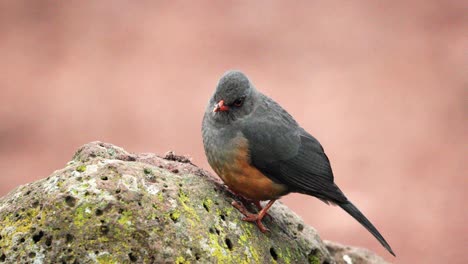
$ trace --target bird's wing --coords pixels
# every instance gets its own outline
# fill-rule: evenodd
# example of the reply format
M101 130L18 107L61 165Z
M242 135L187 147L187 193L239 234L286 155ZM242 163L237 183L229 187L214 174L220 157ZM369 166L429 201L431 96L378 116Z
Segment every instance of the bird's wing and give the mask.
M267 176L276 182L287 185L293 191L313 195L325 201L330 201L339 203L347 201L346 197L334 183L334 179L329 160L319 142L312 136L299 126L289 114L274 102L269 102L275 104L274 107L269 106L267 112L253 123L247 123L243 126L242 131L249 143L249 152L252 165L254 166Z

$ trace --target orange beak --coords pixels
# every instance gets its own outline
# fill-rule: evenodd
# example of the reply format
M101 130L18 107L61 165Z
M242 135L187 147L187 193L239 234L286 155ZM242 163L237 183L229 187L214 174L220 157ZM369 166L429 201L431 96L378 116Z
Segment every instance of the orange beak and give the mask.
M224 100L220 100L215 106L213 110L213 112L218 112L220 111L224 112L229 110L229 106L224 105Z

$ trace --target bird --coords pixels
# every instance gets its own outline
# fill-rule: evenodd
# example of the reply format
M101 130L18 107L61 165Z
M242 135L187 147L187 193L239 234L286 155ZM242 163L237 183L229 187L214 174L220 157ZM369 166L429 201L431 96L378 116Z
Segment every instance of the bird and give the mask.
M222 75L207 105L202 122L202 135L204 148L208 163L229 189L236 194L256 205L259 210L256 214L249 212L242 203L233 200L232 205L244 215L242 220L256 223L261 232L269 232L268 228L263 225L262 220L276 200L290 193L299 193L315 197L328 204L338 205L356 220L372 234L388 252L395 256L391 247L377 229L345 195L334 182L334 177L329 159L319 141L298 124L293 117L276 102L256 89L247 76L239 70L230 70ZM263 208L260 201L268 201Z

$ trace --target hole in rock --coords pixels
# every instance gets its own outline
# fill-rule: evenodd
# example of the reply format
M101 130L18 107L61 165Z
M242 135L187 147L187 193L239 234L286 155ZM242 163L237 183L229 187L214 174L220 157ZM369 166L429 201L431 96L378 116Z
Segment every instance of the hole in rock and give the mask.
M278 256L274 248L272 246L270 249L270 253L273 259L276 260L278 259Z
M232 241L228 238L226 238L225 241L226 245L228 248L228 249L232 251L233 247L233 245Z

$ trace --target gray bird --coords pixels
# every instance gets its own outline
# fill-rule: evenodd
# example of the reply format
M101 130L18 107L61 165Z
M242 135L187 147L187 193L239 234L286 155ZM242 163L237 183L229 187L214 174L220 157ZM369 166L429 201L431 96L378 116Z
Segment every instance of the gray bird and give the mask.
M281 197L291 192L295 192L313 196L325 202L338 205L365 227L391 254L396 256L390 246L370 221L348 200L344 194L334 182L334 178L330 163L320 143L297 123L290 114L274 101L257 90L245 75L239 71L228 71L220 79L215 92L211 98L206 109L202 124L202 133L205 152L209 163L212 168L233 192L255 203L260 211L256 214L249 212L244 205L235 201L231 203L245 216L243 220L256 223L262 233L269 230L260 222L275 201ZM270 200L262 209L259 201Z

